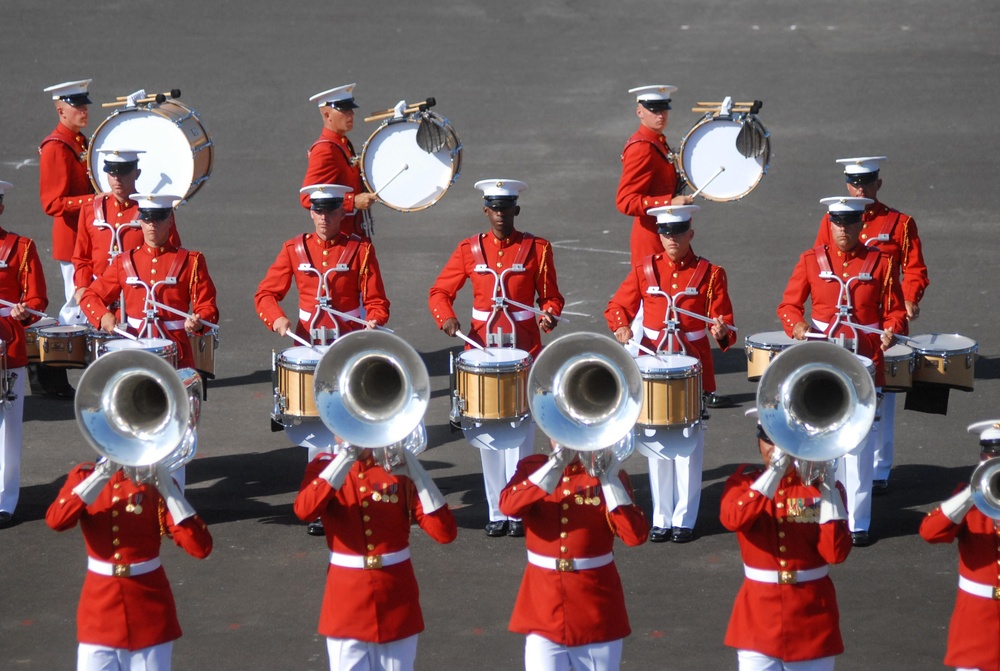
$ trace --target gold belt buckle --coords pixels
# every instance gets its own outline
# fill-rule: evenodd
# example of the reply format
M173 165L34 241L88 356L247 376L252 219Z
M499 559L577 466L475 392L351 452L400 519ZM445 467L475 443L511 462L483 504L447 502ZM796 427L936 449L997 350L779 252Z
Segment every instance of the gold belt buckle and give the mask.
M1000 587L995 587L993 588L993 592L992 599L1000 601Z
M778 571L778 585L792 585L797 584L797 576L795 571L790 571L787 570L783 571Z
M365 570L381 569L383 565L382 562L382 555L375 555L371 556L365 556Z
M130 565L126 564L113 564L113 577L130 577Z
M559 558L556 563L556 567L557 571L564 572L571 572L575 571L574 560L572 559Z

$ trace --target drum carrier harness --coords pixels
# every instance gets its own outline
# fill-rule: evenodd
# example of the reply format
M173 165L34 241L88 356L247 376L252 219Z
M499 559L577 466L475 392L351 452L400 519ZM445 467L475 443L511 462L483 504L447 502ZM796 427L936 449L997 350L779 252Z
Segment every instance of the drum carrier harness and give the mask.
M99 194L94 197L94 219L93 223L95 227L109 230L112 236L108 251L108 258L109 264L113 264L115 257L119 255L124 251L121 239L121 233L128 229L141 227L141 222L134 219L117 227L107 221L104 212L104 206L112 196L107 194ZM126 322L124 291L122 290L119 300L120 315L118 320L122 323Z
M135 250L131 250L123 256L122 265L126 275L126 284L134 286L142 286L146 291L146 297L144 301L144 319L127 317L128 325L140 332L140 337L153 338L157 337L168 338L167 331L175 331L184 329L185 320L173 320L163 321L157 315L157 307L153 304L157 301L156 292L158 288L164 285L176 285L183 267L190 254L186 249L179 248L173 261L164 279L147 284L139 278L135 268L133 255ZM124 314L125 307L122 300L122 310Z
M299 262L297 271L314 274L319 278L316 297L316 310L311 316L300 311L300 322L310 317L309 334L312 341L320 341L316 344L326 345L331 343L340 336L340 329L336 318L347 320L361 316L359 309L348 314L332 308L329 284L327 280L330 273L341 272L349 272L362 240L358 235L352 234L348 239L340 258L333 267L322 273L313 266L306 250L307 233L295 240L295 253ZM325 312L334 318L332 331L325 326L316 327L316 324Z
M494 288L492 293L493 305L490 313L473 310L472 319L486 322L486 345L500 347L516 347L516 331L512 326L518 321L525 321L532 318L535 313L542 313L529 306L521 304L507 297L506 292L505 279L509 273L521 273L526 271L524 264L535 238L532 234L524 232L512 266L498 273L487 265L481 245L482 234L473 235L468 240L475 265L473 271L480 274L492 274L494 278ZM496 323L502 313L511 326L510 333L504 333L501 325ZM512 305L523 309L512 313L508 308ZM496 325L495 333L490 331Z
M650 329L643 328L646 336L655 341L657 355L666 347L668 353L678 351L682 354L687 354L684 339L691 341L705 337L704 327L697 331L687 332L681 331L677 303L683 296L699 296L698 288L706 277L711 265L709 261L703 257L699 257L695 269L688 284L683 291L671 296L661 290L653 261L656 255L648 255L643 262L643 270L648 284L646 294L662 296L667 300L668 308L665 314L664 328L655 332ZM682 334L684 338L679 338L677 334Z
M853 282L869 282L873 280L872 273L882 253L875 247L868 248L868 255L859 274L844 281L834 273L827 252L826 245L820 244L814 247L815 257L820 270L819 278L828 281L837 281L840 285L838 297L838 310L832 322L826 325L813 318L814 325L822 332L827 335L832 342L853 350L855 354L859 353L858 340L859 326L871 329L877 328L880 324L860 325L853 321L854 309L851 298L850 287ZM854 334L854 338L846 340L843 334L838 337L831 336L842 325Z
M4 345L0 357L0 403L6 405L16 400L17 396L13 392L15 382L17 378L17 373L7 373L7 349ZM0 250L0 270L15 268L15 272L19 272L21 268L17 268L14 259L20 238L17 234L8 231ZM10 307L3 309L9 314Z

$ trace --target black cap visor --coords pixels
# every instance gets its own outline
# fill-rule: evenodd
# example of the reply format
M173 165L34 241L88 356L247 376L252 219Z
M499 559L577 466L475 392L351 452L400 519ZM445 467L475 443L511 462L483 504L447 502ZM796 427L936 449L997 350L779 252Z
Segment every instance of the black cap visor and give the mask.
M103 172L112 175L120 176L129 174L136 170L138 166L138 161L124 162L108 162L106 161L103 166Z
M845 174L845 182L855 186L860 186L873 183L879 179L879 171L874 172L849 174Z
M838 226L848 226L862 223L862 212L840 212L838 213L830 213L829 218L830 222Z
M140 208L138 211L138 215L140 220L152 222L160 222L166 220L170 215L173 209L165 208Z
M517 206L517 196L491 196L484 199L485 206L491 209L503 209Z
M669 98L668 100L643 100L639 102L643 107L652 112L668 111L672 109Z
M348 99L340 100L329 103L328 102L328 106L332 107L340 111L346 111L358 108L360 106L356 104L353 98Z
M676 235L685 233L689 231L691 227L691 220L666 224L658 224L657 231L659 235Z
M320 198L320 199L311 199L311 210L318 213L327 212L333 212L341 208L344 201L340 198Z
M76 107L93 104L87 93L80 93L66 96L62 96L58 99L72 106Z

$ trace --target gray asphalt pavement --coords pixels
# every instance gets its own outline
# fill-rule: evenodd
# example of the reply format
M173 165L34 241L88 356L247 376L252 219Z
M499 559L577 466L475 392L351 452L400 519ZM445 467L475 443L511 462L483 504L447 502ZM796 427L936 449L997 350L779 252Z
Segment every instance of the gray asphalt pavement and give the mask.
M185 244L206 254L223 311L218 373L202 415L199 457L188 466L189 497L213 530L216 551L202 563L169 546L162 552L186 634L175 644L174 669L327 669L325 645L316 632L326 558L323 542L308 536L290 509L305 465L305 452L269 430L271 350L291 346L264 328L253 312L252 293L282 241L311 226L297 199L308 147L320 131L320 117L307 99L315 92L354 81L362 113L433 96L463 142L462 175L436 206L414 214L377 208L375 241L392 305L391 326L422 353L433 377L434 394L427 420L431 448L421 457L457 513L459 540L443 547L414 532L413 549L427 629L419 640L418 669L518 669L524 639L505 630L525 562L522 540L487 538L478 454L447 426L447 352L460 344L437 331L426 307L427 290L459 239L486 228L475 180L503 176L528 182L517 227L551 239L567 310L584 315L556 331L606 331L601 312L626 272L629 221L613 207L622 146L637 124L627 89L652 82L678 85L666 137L675 148L699 116L689 110L697 100L764 100L760 118L772 135L771 169L750 196L736 203L700 202L694 250L728 269L740 335L779 329L774 311L798 254L812 244L825 196L844 193L838 157L887 154L882 200L916 217L932 281L913 331L965 333L980 343L974 393L953 393L948 416L897 412L897 462L889 495L875 499L874 542L834 569L846 648L838 669L940 669L957 578L955 547L930 547L915 534L922 515L970 474L978 452L966 424L1000 416L1000 345L994 272L997 253L996 175L1000 8L990 0L945 4L925 0L813 2L782 0L594 3L551 0L399 2L87 2L7 0L0 11L0 178L15 183L0 224L39 242L51 286L56 284L49 223L39 207L37 144L56 123L44 86L91 77L96 104L136 90L182 89L182 100L197 109L216 147L215 170L207 185L177 214ZM625 585L633 634L625 643L623 669L735 669L735 653L721 643L742 573L736 539L717 522L722 483L741 462L756 460L751 422L742 416L754 397L741 344L727 353L715 352L720 391L734 395L742 407L712 413L697 541L619 549L617 563ZM80 532L53 533L43 515L71 466L94 457L79 435L70 403L28 397L25 406L22 496L16 526L0 532L0 669L72 669L75 657L75 607L86 566ZM641 506L650 507L645 460L628 461ZM351 137L359 150L375 128L359 117ZM105 117L94 105L89 132Z

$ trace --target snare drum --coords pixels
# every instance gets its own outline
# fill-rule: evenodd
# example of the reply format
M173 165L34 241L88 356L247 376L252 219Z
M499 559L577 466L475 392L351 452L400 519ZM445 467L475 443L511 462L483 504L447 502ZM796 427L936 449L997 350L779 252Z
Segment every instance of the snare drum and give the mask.
M776 355L785 349L801 342L788 336L782 331L775 331L771 332L764 332L747 336L745 340L745 349L748 362L748 381L758 381Z
M213 143L204 128L196 111L176 100L169 100L163 103L131 108L119 108L99 126L93 135L86 159L89 175L96 191L105 193L111 191L100 150L125 147L144 150L141 158L142 170L134 188L137 193L163 193L169 185L167 192L182 195L185 200L191 198L210 176L213 164Z
M896 344L884 352L884 363L885 383L883 390L887 392L900 393L911 391L915 362L915 356L912 348L905 345Z
M644 427L666 427L693 424L701 420L702 380L702 366L697 358L681 355L670 355L662 354L658 356L641 355L635 359L642 377L643 401L637 424Z
M368 191L378 193L377 198L388 207L403 212L417 211L430 207L440 199L460 175L462 146L449 121L433 112L427 111L400 118L387 119L373 133L366 142L361 152L362 176ZM442 135L445 143L441 149L430 154L417 145L417 134L420 124L432 124L434 132Z
M858 361L869 373L874 380L876 372L876 368L874 362L871 358L861 355L855 354L854 356Z
M203 376L213 379L215 378L215 351L218 347L219 340L217 330L211 330L200 334L188 334L190 344L192 351L196 370L200 372Z
M915 363L912 381L933 384L939 384L966 391L972 391L974 387L974 366L978 350L978 343L973 339L957 334L938 334L913 335L908 341L915 352Z
M278 422L283 418L318 418L319 414L316 406L314 392L314 377L316 367L329 346L318 346L313 347L299 346L286 349L273 358L273 371L275 402L275 418Z
M166 361L176 368L178 359L177 344L172 340L161 338L141 338L134 340L122 338L104 341L99 348L99 355L122 350L143 350L151 353Z
M29 327L25 328L25 339L28 362L29 364L40 362L40 352L38 338L39 330L58 325L58 319L47 317L40 319Z
M112 340L122 339L122 336L114 333L109 333L99 329L90 329L87 334L87 361L88 365L94 362L103 352L102 348L104 344Z
M754 114L737 114L730 116L706 116L696 123L682 141L679 154L681 172L688 183L694 189L702 188L700 195L712 201L728 201L741 199L755 188L768 168L770 152L769 134ZM749 133L757 150L749 157L744 156L737 147L737 138L746 127L745 138ZM726 169L716 176L720 168Z
M456 392L459 403L459 412L463 417L478 421L495 420L509 421L526 416L529 412L527 394L527 380L532 358L528 352L512 348L488 348L487 352L473 348L463 351L456 360Z
M52 367L71 368L84 368L87 364L87 327L58 325L43 328L38 331L38 338L40 361L43 365Z

